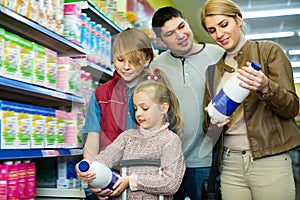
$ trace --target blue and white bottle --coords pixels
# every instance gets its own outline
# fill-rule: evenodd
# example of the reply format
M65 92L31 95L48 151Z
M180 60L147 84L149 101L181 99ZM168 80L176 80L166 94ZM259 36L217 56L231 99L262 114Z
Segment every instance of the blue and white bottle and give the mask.
M231 116L231 115L236 109L244 100L249 94L250 92L251 91L240 86L239 85L240 81L237 77L237 73L236 73L230 77L223 87L219 92L212 100L209 104L208 107L208 113L210 117L219 122L223 122ZM251 67L256 70L260 70L261 68L260 64L254 61L251 63Z

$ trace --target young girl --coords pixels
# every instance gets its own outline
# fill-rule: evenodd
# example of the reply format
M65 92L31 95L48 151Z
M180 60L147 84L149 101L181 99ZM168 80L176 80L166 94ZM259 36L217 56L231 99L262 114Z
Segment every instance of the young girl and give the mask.
M201 12L201 21L203 26L213 40L226 51L223 57L217 62L213 81L215 90L215 94L211 94L206 90L203 106L207 106L211 99L234 72L237 71L238 77L241 81L240 86L252 91L245 100L239 106L228 121L218 125L225 125L223 131L223 153L221 171L221 191L223 200L249 200L254 199L265 200L295 200L295 186L292 168L292 162L288 151L300 146L300 135L294 119L299 110L299 100L296 94L295 89L291 64L286 55L277 43L269 41L248 41L244 35L244 26L240 9L232 0L208 0L204 5ZM248 66L252 61L258 62L263 67L259 72ZM206 130L210 121L207 114L204 124ZM217 122L212 120L213 124Z
M114 186L114 190L110 192L110 196L119 196L125 189L129 187L128 198L133 199L137 198L150 200L157 199L158 195L164 195L166 199L173 199L172 195L178 190L185 171L185 164L181 148L181 142L180 137L183 125L180 113L180 109L178 100L172 91L164 84L156 79L162 79L161 74L157 71L149 76L149 80L141 82L134 91L133 98L135 113L135 118L140 126L138 129L132 129L122 132L106 149L95 156L94 160L102 163L109 167L118 166L121 160L134 159L159 159L161 163L162 174L158 175L158 167L154 171L153 167L135 167L129 170L129 176L121 177ZM80 180L89 182L95 178L95 173L83 172ZM169 129L170 123L177 133L175 133ZM77 165L76 169L77 173L81 173Z
M132 93L137 84L141 81L144 80L145 74L148 74L148 67L154 56L151 44L151 41L143 31L135 28L127 29L113 37L113 41L112 56L115 69L112 80L106 82L97 87L91 98L85 119L85 124L83 132L86 139L84 146L84 158L91 159L108 145L122 132L131 128L136 128L136 123L134 119L134 111L132 101ZM107 192L103 191L99 188L91 188L91 191L99 197L106 196Z

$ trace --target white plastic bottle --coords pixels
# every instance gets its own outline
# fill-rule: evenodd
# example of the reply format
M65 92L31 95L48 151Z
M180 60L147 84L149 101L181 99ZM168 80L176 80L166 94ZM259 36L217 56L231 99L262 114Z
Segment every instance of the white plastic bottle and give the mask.
M236 73L230 77L223 87L219 92L212 100L209 104L208 107L208 113L210 117L219 122L223 122L230 117L230 116L235 110L241 102L243 102L245 98L249 95L250 92L251 91L240 86L239 85L240 81L237 77L237 73ZM251 67L256 70L260 70L261 68L260 64L254 61L251 63Z
M96 174L96 178L91 182L88 184L96 188L107 189L107 188L112 190L113 185L116 183L120 176L114 171L101 163L96 161L94 161L90 163L84 160L79 163L78 167L80 171L84 172L88 171L97 173Z

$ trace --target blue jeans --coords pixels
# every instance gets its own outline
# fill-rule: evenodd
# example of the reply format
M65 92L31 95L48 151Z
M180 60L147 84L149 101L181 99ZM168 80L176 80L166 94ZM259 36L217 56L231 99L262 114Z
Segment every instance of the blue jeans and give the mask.
M210 167L204 167L200 168L186 168L186 171L184 175L183 180L179 189L175 194L174 196L174 200L184 200L186 196L187 197L188 197L192 200L201 200L202 198L202 184L204 179L208 178L210 171Z

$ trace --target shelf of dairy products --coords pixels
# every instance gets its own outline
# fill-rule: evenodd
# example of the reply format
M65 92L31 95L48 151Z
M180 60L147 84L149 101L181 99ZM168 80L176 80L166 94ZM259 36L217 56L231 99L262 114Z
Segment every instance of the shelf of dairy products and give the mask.
M86 195L85 196L85 191L82 189L67 189L49 188L36 188L36 200L41 199L85 199Z
M111 35L114 35L121 32L122 30L122 28L117 25L106 16L105 15L105 14L97 10L90 2L86 1L82 1L80 2L80 6L81 8L83 13L85 13L90 17L93 22L94 20L97 24L101 24L102 26L102 27L106 28L106 30L110 32Z
M6 30L16 34L24 38L41 45L46 47L52 50L57 52L61 56L66 55L71 56L82 55L86 53L84 48L70 41L64 37L55 33L33 21L15 12L4 6L0 5L0 26Z
M77 149L0 149L0 160L7 160L24 159L39 158L52 157L71 156L79 156L83 155L83 149L81 148Z
M75 95L69 94L48 88L16 80L0 76L0 95L1 99L13 100L17 99L25 103L33 104L40 106L71 106L75 103L79 103L81 104L85 103L83 98Z

